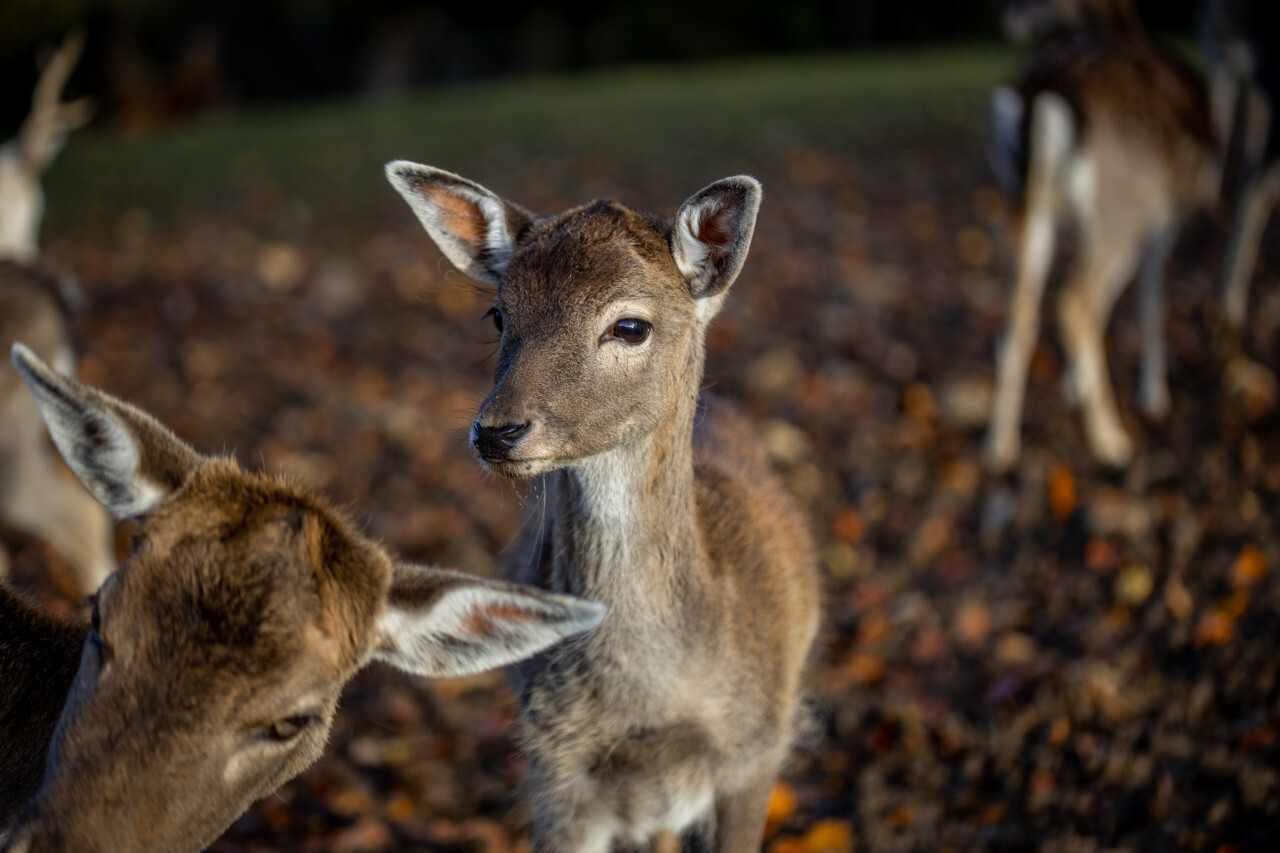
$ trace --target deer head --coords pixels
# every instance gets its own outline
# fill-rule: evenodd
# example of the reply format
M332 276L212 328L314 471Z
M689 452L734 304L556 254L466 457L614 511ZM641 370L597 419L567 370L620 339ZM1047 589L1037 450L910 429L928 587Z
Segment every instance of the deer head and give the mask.
M646 437L679 410L692 409L701 375L705 330L745 261L760 201L760 185L743 175L714 182L683 203L670 224L611 201L599 201L544 219L466 179L434 168L398 160L387 165L387 177L409 204L440 249L462 272L498 288L491 313L501 338L494 386L472 426L472 448L488 469L507 476L531 477Z
M505 665L596 625L604 616L600 605L442 570L397 563L319 497L274 477L245 471L229 458L204 458L139 409L52 371L21 344L14 347L13 359L39 404L54 441L84 486L116 515L139 521L129 559L107 579L95 597L91 630L50 750L43 785L12 826L12 851L200 850L251 804L309 766L322 752L342 686L363 664L378 659L420 676L455 676Z

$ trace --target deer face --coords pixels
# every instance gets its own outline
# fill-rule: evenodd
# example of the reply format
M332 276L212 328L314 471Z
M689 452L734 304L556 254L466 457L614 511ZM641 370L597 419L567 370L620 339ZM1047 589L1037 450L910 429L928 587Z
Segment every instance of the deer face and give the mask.
M494 385L472 427L472 449L490 470L507 475L530 476L647 436L676 403L675 395L683 391L670 380L691 369L702 344L696 304L668 251L665 235L646 219L614 203L603 202L571 212L517 247L497 292L493 310L503 329Z
M760 185L748 177L729 178L711 185L684 202L670 224L612 202L598 202L543 220L466 179L432 168L399 161L388 165L388 175L443 251L463 272L498 286L493 313L502 336L493 389L472 425L472 450L491 471L509 476L532 476L632 442L652 432L687 397L695 397L700 379L704 330L744 262L760 200Z
M202 458L143 412L52 371L21 345L14 346L14 360L34 394L57 445L83 484L117 515L137 518L141 526L132 555L105 583L96 597L93 624L49 752L43 786L14 823L11 850L177 851L202 849L250 805L315 761L324 746L342 685L365 662L381 659L420 676L460 675L506 665L598 624L605 612L601 605L437 569L393 563L383 550L359 534L346 518L303 489L241 469L232 460Z
M373 547L345 535L293 490L260 476L247 475L228 461L209 462L180 490L144 521L132 556L103 586L96 597L93 628L54 740L44 786L30 820L32 837L66 849L93 850L106 839L111 849L179 849L205 846L247 807L313 762L323 749L341 687L367 655L352 639L371 641L378 607L391 581L391 563ZM326 558L339 552L344 557L336 565Z

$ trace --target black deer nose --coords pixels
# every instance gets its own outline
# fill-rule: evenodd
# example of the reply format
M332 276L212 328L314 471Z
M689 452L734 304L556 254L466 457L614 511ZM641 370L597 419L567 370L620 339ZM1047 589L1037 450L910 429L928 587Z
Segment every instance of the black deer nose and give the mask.
M497 426L482 426L477 420L472 427L472 444L482 458L488 460L502 460L508 458L511 450L518 444L529 428L530 422Z

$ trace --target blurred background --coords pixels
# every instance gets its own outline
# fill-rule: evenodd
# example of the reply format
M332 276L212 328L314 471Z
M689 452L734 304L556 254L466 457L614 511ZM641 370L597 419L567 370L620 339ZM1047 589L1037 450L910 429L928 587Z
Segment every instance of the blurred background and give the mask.
M1167 275L1172 416L1163 425L1145 422L1134 405L1139 345L1134 299L1123 296L1110 329L1110 368L1138 457L1123 473L1097 466L1062 390L1062 349L1048 322L1032 360L1021 466L1005 478L983 474L979 454L1012 275L1008 207L983 156L990 89L1016 74L1022 51L1001 41L995 0L878 0L776 4L532 4L506 15L495 7L359 0L97 0L7 0L0 9L0 134L15 133L29 107L40 55L77 26L88 38L66 96L92 96L97 110L45 176L44 264L80 280L79 375L151 411L199 449L302 478L350 507L368 531L407 557L491 575L515 528L523 490L483 476L466 447L466 428L489 387L496 347L486 290L453 271L382 177L382 163L404 157L456 171L543 214L604 196L670 216L682 200L716 178L747 172L763 180L765 198L747 266L710 333L707 385L746 409L789 485L811 512L826 581L826 628L811 675L815 724L773 796L766 848L773 853L936 850L1272 850L1280 839L1280 591L1275 513L1280 492L1280 426L1274 368L1280 313L1274 226L1263 243L1245 335L1230 345L1218 330L1216 300L1231 212L1221 204L1185 228ZM513 701L498 674L430 685L375 666L349 685L326 758L229 829L216 851L525 850L528 818L517 792L523 761L512 739ZM65 560L48 545L6 530L16 583L67 609L77 600ZM1147 26L1199 64L1195 0L1137 2Z

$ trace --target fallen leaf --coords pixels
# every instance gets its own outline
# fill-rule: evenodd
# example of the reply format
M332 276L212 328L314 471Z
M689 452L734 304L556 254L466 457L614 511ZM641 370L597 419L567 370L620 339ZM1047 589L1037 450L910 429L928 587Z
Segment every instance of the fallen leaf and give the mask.
M1117 576L1114 588L1116 598L1121 602L1130 606L1135 607L1146 601L1154 588L1154 578L1151 569L1141 564L1132 564L1127 567Z
M1268 569L1266 556L1258 546L1252 543L1246 545L1241 549L1233 563L1231 571L1230 580L1232 587L1236 589L1249 588L1256 586L1267 577Z
M848 821L835 819L826 819L818 821L810 827L804 838L805 850L809 853L852 853L854 846L852 827Z
M1056 519L1063 520L1069 517L1074 511L1077 505L1077 493L1075 480L1069 468L1061 463L1056 463L1051 468L1048 481L1049 499L1051 513Z
M774 785L770 795L767 813L765 838L769 837L776 833L777 829L789 819L796 809L797 801L794 789L785 780L777 780Z

